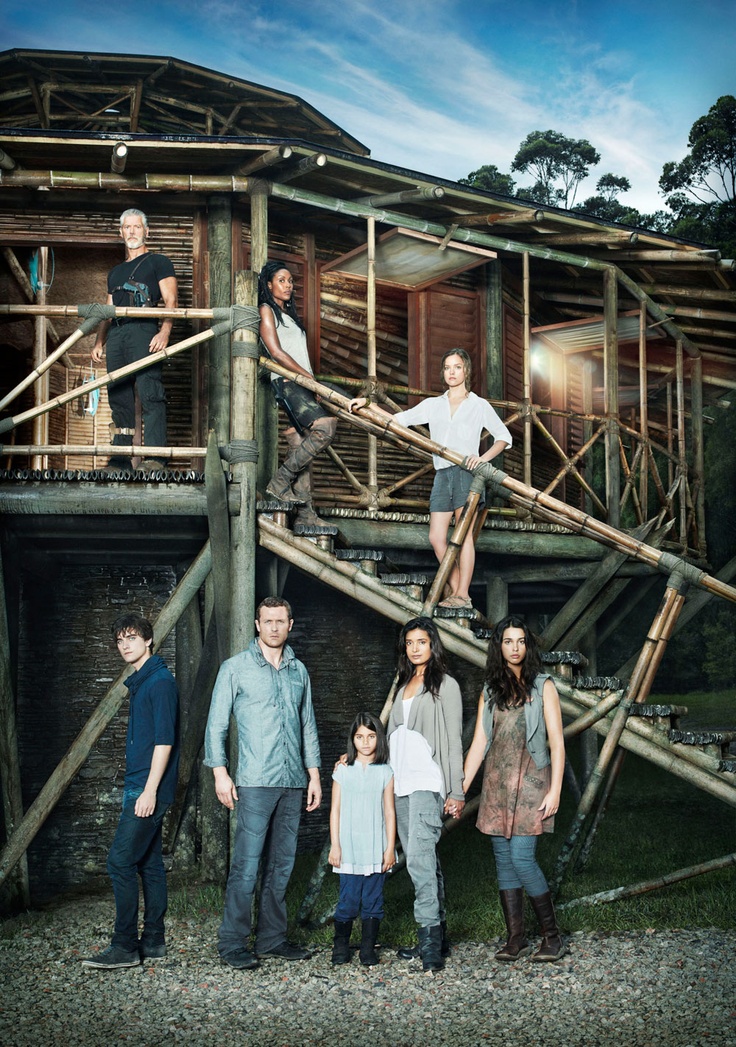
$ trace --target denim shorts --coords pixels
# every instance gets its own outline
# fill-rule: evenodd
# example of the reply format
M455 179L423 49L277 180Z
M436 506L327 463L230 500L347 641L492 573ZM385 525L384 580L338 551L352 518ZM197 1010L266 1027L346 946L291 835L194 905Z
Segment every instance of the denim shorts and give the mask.
M450 512L462 508L467 500L474 474L460 466L453 465L438 470L437 469L430 497L430 512ZM479 507L484 505L485 500L482 492L479 503Z

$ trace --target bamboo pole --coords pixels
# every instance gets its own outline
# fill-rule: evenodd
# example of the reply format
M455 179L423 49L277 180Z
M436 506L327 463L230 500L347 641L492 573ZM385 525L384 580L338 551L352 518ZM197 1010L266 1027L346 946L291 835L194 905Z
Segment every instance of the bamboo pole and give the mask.
M532 486L532 409L531 386L531 314L530 291L530 265L529 254L525 252L522 259L523 263L523 340L522 353L523 411L523 482L528 486Z
M586 786L575 816L559 854L550 885L551 894L556 894L571 860L581 834L585 821L602 786L604 775L613 757L626 724L630 708L634 701L643 700L648 692L645 684L653 678L652 665L655 673L664 651L660 644L672 608L684 599L677 588L682 584L681 579L671 578L656 616L649 631L627 689L620 702L590 778Z
M40 376L34 384L34 402L35 408L43 404L48 397L49 389L48 377L40 368L46 356L47 328L46 316L38 315L35 321L33 360L34 369ZM38 249L38 273L37 304L44 306L46 302L46 289L48 285L48 248L44 245ZM38 444L48 443L48 420L39 412L33 419L33 443ZM46 463L43 456L38 455L33 457L32 464L34 468L43 468Z
M650 892L697 876L727 868L736 864L736 852L723 857L704 862L634 884L575 898L555 906L558 911L567 909L580 905L593 906L617 901Z
M8 247L2 247L2 253L15 279L29 302L33 300L34 294L29 280L14 251ZM50 320L47 325L49 333L54 342L59 342L60 337L56 328Z
M368 382L373 386L377 380L376 312L376 241L375 218L370 215L367 220L367 276L366 299L367 347L367 358ZM378 452L376 436L371 434L368 438L368 490L374 505L378 489Z
M207 200L207 247L209 262L209 303L212 308L229 306L233 299L233 229L232 196L228 194L215 194ZM231 384L230 363L230 332L224 332L214 339L208 351L208 362L207 375L208 389L206 429L215 431L217 444L223 445L230 437Z
M7 606L2 557L0 549L0 781L2 796L2 807L6 841L10 841L23 819L22 781L18 746L15 699L10 654L10 641L7 614ZM30 892L27 861L24 854L9 885L10 894L26 908L30 905Z
M262 514L259 519L259 542L261 546L286 560L299 569L372 609L387 618L401 624L410 618L420 616L422 612L422 604L417 600L393 589L388 592L386 586L353 563L335 560L334 556L277 524ZM485 646L473 637L470 631L457 625L450 620L437 618L434 622L442 635L443 643L448 650L480 668L485 665Z
M647 365L646 308L645 303L641 302L639 310L639 394L640 432L642 441L648 441L649 437ZM643 509L644 518L648 517L648 468L641 468L640 473L639 499Z
M611 580L628 557L628 554L615 550L608 553L566 603L543 631L541 638L542 644L549 649L555 649L564 635L570 630L575 622L585 611L592 601ZM636 529L635 536L644 540L654 529L654 520Z
M52 353L33 368L29 374L0 400L0 411L4 408L25 390L28 386L32 384L83 337L89 332L79 327L74 333L70 336ZM86 386L84 392L88 392Z
M228 509L227 488L215 432L210 429L205 464L205 489L207 500L207 512L212 561L211 572L218 648L220 661L224 661L230 654L229 634L230 615L230 522Z
M222 333L222 324L217 324L207 330L183 340L156 353L151 353L145 358L110 372L76 389L70 390L45 403L24 412L18 415L0 420L0 433L6 432L26 421L47 413L56 407L61 406L121 378L128 377L196 345L206 342ZM248 314L247 322L256 324L257 320ZM226 321L226 329L230 329L230 324Z
M687 536L687 474L688 470L685 431L685 405L683 351L682 343L679 338L676 343L676 395L677 417L677 445L678 467L680 475L679 494L679 537L683 550L687 550L688 545Z
M492 463L484 463L473 470L499 491L503 488L509 501L574 532L616 549L669 575L677 568L686 576L689 584L703 588L736 603L736 589L701 571L671 553L658 550L623 532L523 483L495 468ZM465 459L462 454L440 445L421 434L400 425L391 418L379 414L370 407L365 407L356 412L382 431L382 435L395 439L402 446L420 449L430 454L436 454L457 465L463 465ZM292 372L261 356L261 365L319 394L323 403L328 405L348 421L356 421L346 410L349 399L309 377Z
M106 443L96 444L32 444L28 445L8 444L0 444L0 456L18 457L39 454L48 456L52 455L69 457L78 455L99 456L115 454L121 446ZM128 444L133 457L147 454L168 459L202 457L206 455L207 447L158 447L151 445Z
M26 851L67 787L85 762L92 747L103 733L120 708L128 693L123 681L130 674L127 665L108 690L27 811L22 820L0 854L0 886ZM158 650L195 594L203 583L212 566L210 548L207 542L163 607L154 625L154 652Z
M462 509L460 518L456 523L448 542L446 550L435 577L422 607L422 614L431 617L437 604L441 598L447 581L460 553L464 541L475 519L483 486L475 477L471 483L471 490Z
M617 288L615 274L611 269L603 273L604 307L604 411L607 421L605 438L606 458L606 502L608 510L607 520L612 526L618 528L620 521L619 499L620 495L620 472L618 452L619 380L618 339L617 316L618 311Z

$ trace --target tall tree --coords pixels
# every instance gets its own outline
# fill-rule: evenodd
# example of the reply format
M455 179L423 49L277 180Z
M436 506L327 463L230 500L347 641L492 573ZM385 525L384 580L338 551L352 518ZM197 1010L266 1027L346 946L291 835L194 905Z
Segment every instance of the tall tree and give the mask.
M694 122L688 137L689 152L680 163L672 161L664 165L659 185L673 214L668 231L677 236L706 243L719 248L726 257L736 257L736 98L731 94L719 98L706 114Z
M513 196L515 183L509 174L501 173L495 164L482 165L477 171L470 172L466 178L458 179L459 183L502 195Z
M732 95L726 95L719 98L706 115L701 117L693 124L688 137L689 152L680 163L672 161L665 164L659 182L660 188L666 198L684 191L701 204L711 203L715 200L724 203L733 202L736 195L736 98Z
M587 175L590 168L600 161L600 155L586 139L575 140L553 130L531 132L521 144L511 166L511 171L522 171L533 176L537 181L532 191L540 195L534 197L544 203L557 204L567 208L573 205L579 185Z

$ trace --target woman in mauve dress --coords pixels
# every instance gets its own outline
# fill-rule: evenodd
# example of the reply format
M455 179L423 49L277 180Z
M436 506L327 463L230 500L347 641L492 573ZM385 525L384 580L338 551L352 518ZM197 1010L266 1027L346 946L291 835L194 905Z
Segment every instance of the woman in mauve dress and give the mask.
M559 697L551 677L543 672L537 642L522 619L511 615L497 624L489 643L483 692L479 700L475 734L465 761L463 789L466 794L485 756L485 762L477 828L492 838L501 903L507 930L507 941L495 955L498 960L512 961L532 951L524 929L524 889L528 896L541 927L543 941L531 960L552 962L563 956L566 950L557 925L553 903L544 874L536 861L537 836L554 830L554 816L559 807L565 757Z

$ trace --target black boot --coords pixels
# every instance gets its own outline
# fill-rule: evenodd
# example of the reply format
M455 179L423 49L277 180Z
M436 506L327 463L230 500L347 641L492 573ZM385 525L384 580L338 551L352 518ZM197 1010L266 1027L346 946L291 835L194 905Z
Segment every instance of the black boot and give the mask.
M444 961L441 950L442 944L442 929L439 923L428 927L419 927L418 934L420 953L424 971L438 971L444 969Z
M446 920L442 920L440 924L441 930L441 957L448 957L451 953L452 949L447 930L447 924ZM419 945L413 946L402 946L397 951L397 956L402 959L409 960L420 958L421 952Z
M340 921L334 920L334 939L332 955L332 965L338 965L345 964L350 962L350 949L349 945L353 922L352 920L346 921Z
M558 929L552 898L549 892L535 897L530 897L530 901L537 917L542 934L542 942L540 947L531 957L532 962L553 962L565 955L566 947Z
M272 478L266 488L266 493L277 499L305 505L305 498L294 491L292 485L302 471L308 468L313 459L332 442L334 435L334 429L313 428L308 431L305 438L290 453L280 468Z
M532 948L526 937L524 927L524 897L523 887L507 890L501 890L499 893L507 931L507 939L505 944L495 955L495 959L502 961L513 961L530 953Z
M377 918L369 918L362 921L362 935L359 956L360 962L365 966L373 966L379 964L379 959L375 947L381 920Z

